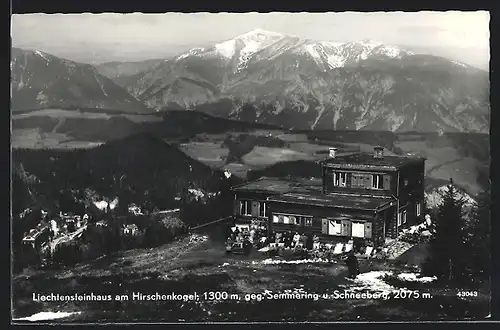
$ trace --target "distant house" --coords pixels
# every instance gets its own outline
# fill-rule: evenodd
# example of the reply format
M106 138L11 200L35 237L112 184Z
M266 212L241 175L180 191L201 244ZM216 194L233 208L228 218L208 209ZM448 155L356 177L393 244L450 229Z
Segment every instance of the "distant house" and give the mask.
M234 215L236 224L249 223L253 220L259 220L266 224L270 231L294 231L315 234L323 241L343 241L355 238L370 241L376 246L384 245L386 237L396 237L399 231L410 226L423 219L425 158L401 156L385 156L383 148L377 146L372 153L359 153L337 156L336 148L331 148L329 157L321 163L322 179L308 180L290 180L265 177L233 188L234 198Z
M104 220L103 220L96 222L95 226L96 225L98 227L107 227L107 222Z
M40 227L35 229L31 229L29 233L22 239L23 244L29 245L34 248L39 249L44 243L48 242L48 241L50 237L50 231L48 226L43 226L45 227Z
M135 236L140 234L139 230L136 224L130 224L123 227L122 232L124 235Z
M143 213L140 207L135 205L136 204L133 204L129 206L128 209L129 212L135 215L143 215Z

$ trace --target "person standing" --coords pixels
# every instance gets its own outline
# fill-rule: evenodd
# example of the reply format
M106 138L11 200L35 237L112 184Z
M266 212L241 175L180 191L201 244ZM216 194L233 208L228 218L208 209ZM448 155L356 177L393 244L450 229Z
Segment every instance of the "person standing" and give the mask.
M359 264L357 259L352 250L347 257L345 261L346 264L348 268L348 277L352 279L355 279L358 274L359 276Z

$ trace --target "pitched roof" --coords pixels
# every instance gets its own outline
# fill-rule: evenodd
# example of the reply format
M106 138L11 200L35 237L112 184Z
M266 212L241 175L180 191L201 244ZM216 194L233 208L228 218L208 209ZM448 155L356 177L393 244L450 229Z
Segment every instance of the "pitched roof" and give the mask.
M261 192L275 194L281 194L289 192L315 192L313 191L322 192L322 179L290 179L267 177L262 177L256 180L232 188L233 191L238 191Z
M270 197L266 200L274 202L306 205L326 207L355 209L368 210L375 210L396 201L393 197L372 197L349 194L332 194L326 195L318 193L286 193L278 196Z
M422 161L426 159L422 157L398 156L386 155L381 158L374 158L372 153L356 153L352 154L349 154L326 159L322 163L325 165L347 165L345 164L361 165L378 166L382 167L399 168L407 164Z

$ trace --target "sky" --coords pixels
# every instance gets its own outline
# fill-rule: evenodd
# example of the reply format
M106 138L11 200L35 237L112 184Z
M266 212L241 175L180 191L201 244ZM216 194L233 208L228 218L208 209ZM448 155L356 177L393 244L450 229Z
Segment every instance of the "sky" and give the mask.
M401 47L414 52L442 56L488 70L490 53L489 46L489 13L485 11L467 12L452 11L442 12L387 12L297 13L214 13L116 14L112 13L98 14L17 14L12 16L11 34L13 47L42 51L71 60L94 64L113 61L137 61L174 56L195 47L204 47L233 38L257 28L322 41L350 42L370 39Z

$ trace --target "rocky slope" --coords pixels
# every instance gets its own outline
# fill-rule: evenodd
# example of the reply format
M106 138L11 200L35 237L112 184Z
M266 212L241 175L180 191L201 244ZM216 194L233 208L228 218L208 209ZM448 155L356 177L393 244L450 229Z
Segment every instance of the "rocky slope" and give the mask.
M92 65L78 63L67 60L39 51L28 51L13 47L11 61L11 111L18 111L48 108L87 108L113 110L129 112L151 112L144 104L132 96L124 89L116 84L111 80L98 73Z
M489 128L489 80L488 73L460 63L429 55L417 55L401 49L369 40L355 43L338 43L309 40L262 30L255 30L209 48L195 48L168 61L161 62L152 69L137 74L125 85L128 91L149 106L158 110L168 108L197 110L232 119L275 124L290 128L350 130L433 131L487 132Z
M160 59L154 59L150 60L137 62L109 62L100 64L95 66L98 72L104 76L111 79L120 86L125 86L133 82L137 78L135 77L148 70L154 69L156 66L165 61Z

